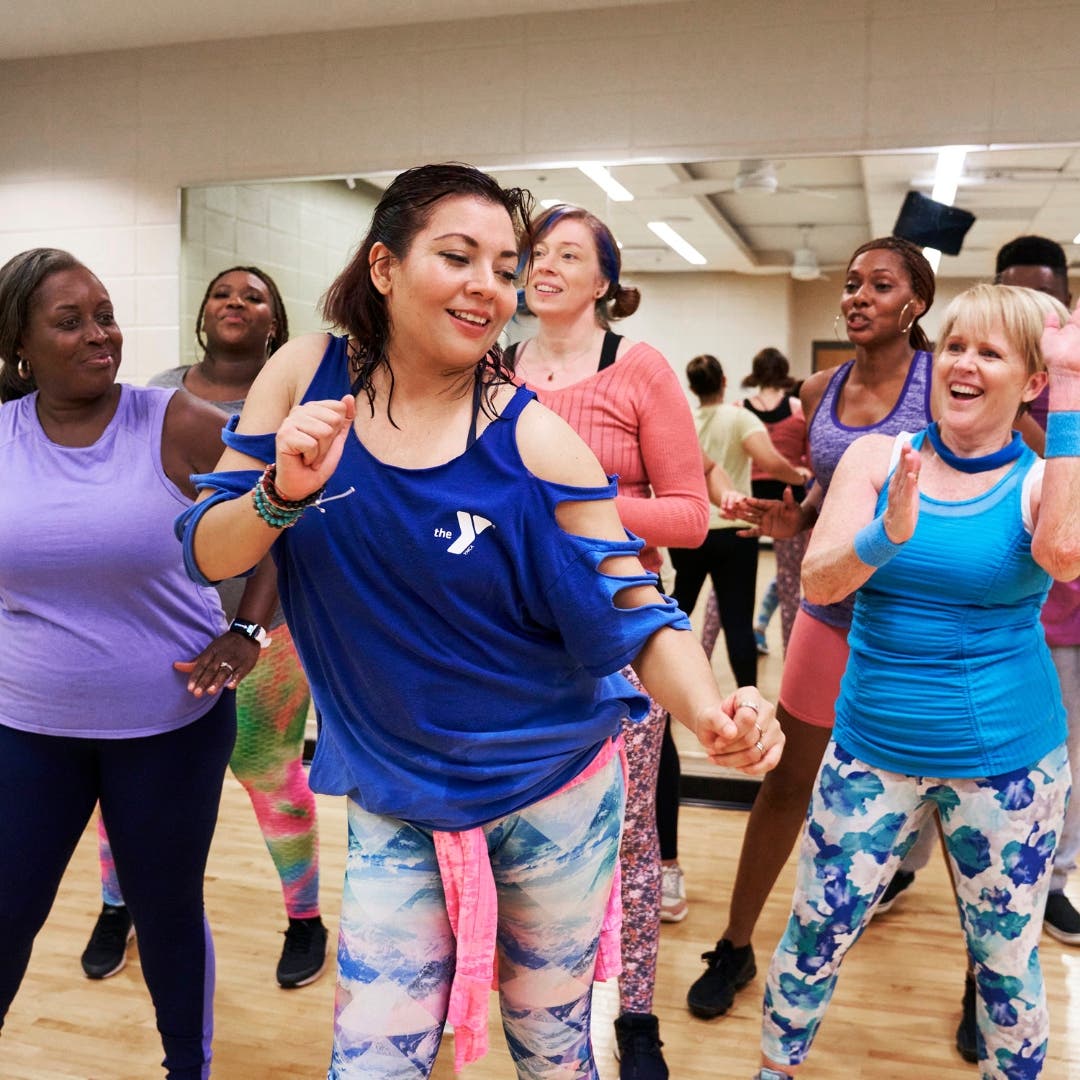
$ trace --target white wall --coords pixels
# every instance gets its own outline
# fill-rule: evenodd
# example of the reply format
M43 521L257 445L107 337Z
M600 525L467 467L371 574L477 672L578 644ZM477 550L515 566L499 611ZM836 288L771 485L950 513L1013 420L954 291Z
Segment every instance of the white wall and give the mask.
M67 246L99 272L112 292L127 336L125 374L138 379L177 361L180 353L180 186L295 176L320 177L453 158L504 166L573 160L766 156L966 143L1025 143L1077 139L1080 72L1073 53L1080 36L1080 5L1044 0L760 0L695 0L689 3L270 38L0 64L0 258L39 243Z
M345 265L368 228L376 201L361 188L349 190L343 181L306 182L209 186L184 189L182 205L181 292L181 362L190 363L200 358L194 323L207 285L221 270L234 265L255 265L271 276L280 290L286 309L291 337L325 328L317 307L324 292Z
M789 279L780 275L753 277L724 273L636 274L628 281L642 289L642 303L637 313L614 327L634 339L646 340L664 353L685 384L685 366L695 356L705 352L718 357L728 380L728 398L737 397L740 380L749 372L754 353L768 344L787 352L790 317Z

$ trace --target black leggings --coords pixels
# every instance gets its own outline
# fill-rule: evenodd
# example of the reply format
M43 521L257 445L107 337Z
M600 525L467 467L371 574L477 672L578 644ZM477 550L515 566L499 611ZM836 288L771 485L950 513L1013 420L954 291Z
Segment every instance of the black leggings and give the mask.
M696 549L670 548L669 552L676 574L672 596L687 615L692 612L706 577L712 578L729 661L738 687L756 684L758 657L753 627L758 551L757 538L737 537L735 528L710 529L704 543Z
M164 1066L171 1080L198 1080L209 1075L214 969L213 949L203 907L203 876L216 821L225 770L235 741L235 694L227 690L204 716L178 730L142 738L84 739L28 733L0 725L0 924L6 935L0 954L0 1025L6 1015L27 968L35 936L47 918L66 867L98 801L112 844L118 877L138 934L141 965L154 1005L165 1054Z

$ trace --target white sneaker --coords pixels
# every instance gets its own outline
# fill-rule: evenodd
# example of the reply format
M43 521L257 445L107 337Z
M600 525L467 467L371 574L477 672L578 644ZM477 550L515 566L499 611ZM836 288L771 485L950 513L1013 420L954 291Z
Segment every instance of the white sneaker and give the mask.
M686 916L688 911L683 872L677 864L662 866L662 893L660 917L662 922L681 922Z

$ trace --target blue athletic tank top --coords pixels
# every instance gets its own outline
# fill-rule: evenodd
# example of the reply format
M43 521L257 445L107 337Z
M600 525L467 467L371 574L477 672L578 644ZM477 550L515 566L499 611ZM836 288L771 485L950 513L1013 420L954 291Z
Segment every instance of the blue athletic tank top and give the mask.
M914 353L904 386L892 410L878 423L863 427L854 427L844 424L838 417L838 401L854 363L852 359L839 367L830 379L809 426L810 462L816 484L821 484L826 495L834 472L845 450L859 437L869 434L896 435L903 431L919 431L930 421L930 398L932 354L921 350ZM833 604L825 605L811 604L804 599L801 605L804 610L828 625L845 630L850 623L854 599L850 597Z
M321 727L310 778L313 790L354 796L365 809L436 829L467 829L496 819L552 794L580 771L628 716L642 718L648 702L618 674L659 627L691 628L673 601L632 609L617 609L612 599L620 587L656 578L610 578L597 571L606 557L640 551L641 540L607 541L571 536L556 525L555 508L561 501L614 498L615 482L598 488L567 487L540 480L527 470L517 449L516 421L535 394L520 387L505 408L457 458L430 468L406 469L379 462L352 433L319 507L311 509L274 544L281 600L320 714ZM304 400L340 398L350 386L346 338L332 338ZM226 434L226 442L259 456L273 453L272 439ZM237 474L216 474L199 482L216 490L250 490L249 479L230 486Z
M1031 557L1031 538L1023 523L1024 478L1038 458L1029 449L994 487L977 498L947 503L922 495L915 535L858 590L848 641L851 651L836 707L835 740L843 749L876 767L905 774L935 777L987 777L1031 765L1066 739L1065 716L1057 677L1040 624L1040 609L1051 578ZM883 513L888 489L883 486L875 513ZM918 449L926 432L911 440Z

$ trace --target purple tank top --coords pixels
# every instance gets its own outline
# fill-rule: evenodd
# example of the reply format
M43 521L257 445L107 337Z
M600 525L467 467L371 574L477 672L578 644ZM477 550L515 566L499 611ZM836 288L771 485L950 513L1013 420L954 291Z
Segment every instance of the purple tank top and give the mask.
M0 406L0 470L5 479L0 491L0 724L29 732L80 737L121 738L151 735L183 727L205 713L216 699L194 697L186 691L186 676L172 669L173 661L193 659L225 626L216 591L195 585L184 572L181 547L173 533L173 518L191 503L164 474L160 451L165 409L174 391L123 386L116 413L97 443L83 448L62 447L48 439L36 414L37 393Z
M821 484L826 495L834 472L844 452L856 439L868 434L896 435L903 431L914 432L922 430L930 421L930 399L932 354L921 350L914 353L903 388L892 410L879 422L865 427L854 427L844 424L837 416L838 400L855 360L844 363L832 375L809 426L810 461L816 483ZM803 609L828 625L844 629L850 625L854 601L853 596L834 604L817 606L802 600Z

